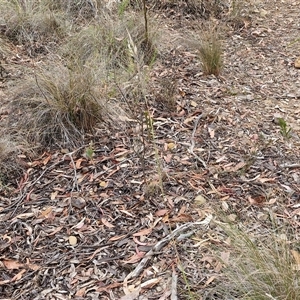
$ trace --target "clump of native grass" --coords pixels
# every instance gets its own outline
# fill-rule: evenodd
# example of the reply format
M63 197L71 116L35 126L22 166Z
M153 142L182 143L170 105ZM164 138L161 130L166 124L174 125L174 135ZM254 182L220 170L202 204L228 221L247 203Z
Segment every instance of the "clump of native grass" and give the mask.
M126 30L121 25L119 20L114 21L113 19L103 16L101 22L89 25L85 27L80 31L72 36L62 50L62 55L67 58L70 64L80 65L84 65L92 58L100 59L106 62L105 68L112 71L114 67L125 67L129 58L128 46L124 31Z
M0 6L2 13L1 17L3 24L3 31L8 38L15 43L22 44L26 47L33 46L37 43L39 44L49 42L56 42L64 36L66 31L66 27L64 15L62 12L50 10L49 6L44 1L26 0L4 0L0 2Z
M5 133L4 132L0 140L0 192L5 195L10 189L12 183L17 184L16 178L18 178L23 173L23 169L18 160L18 154L20 154L20 147L16 140L14 141L13 137Z
M62 11L68 18L74 20L72 21L78 24L81 23L85 23L89 21L98 17L105 9L105 13L108 13L107 6L108 5L107 1L101 0L67 0L69 1L63 0L41 0L53 11Z
M223 263L225 264L221 283L214 290L214 295L218 295L218 299L247 299L268 300L272 299L281 300L292 300L299 299L300 291L300 283L299 279L300 265L300 243L299 238L292 229L288 234L288 230L275 227L266 234L260 233L250 233L228 224L221 226L229 238L227 246L223 253L223 257L227 257ZM207 299L217 299L212 297Z
M223 52L222 47L222 43L216 30L212 30L206 32L201 35L201 39L198 52L200 60L202 64L203 74L208 75L212 74L218 76L220 73L222 66L222 56Z
M123 111L116 99L120 99L120 89L116 84L117 80L131 84L135 83L129 81L137 76L141 72L136 67L136 60L142 60L144 65L150 53L144 46L144 34L139 28L138 17L111 20L109 16L99 16L103 22L96 23L85 26L77 33L72 36L59 53L62 56L55 56L53 61L42 66L36 74L34 82L29 83L30 88L26 88L16 97L15 106L21 108L23 113L16 125L26 130L28 139L31 143L46 146L56 144L62 146L76 147L82 143L86 134L93 134L98 124L106 120L110 121L116 114L121 115ZM139 57L134 57L133 52L139 53Z
M251 25L251 18L250 14L251 8L251 3L247 2L243 0L232 0L229 6L229 9L227 17L227 23L232 26L234 30L238 30L238 31L242 29L247 28Z
M35 81L30 81L24 89L23 92L18 94L14 103L15 108L22 111L16 125L21 131L26 132L27 139L34 145L39 145L44 146L55 145L75 147L81 145L86 134L94 132L98 123L102 121L105 115L106 87L105 81L100 74L87 66L69 69L59 62L54 63L50 66L46 66L36 74ZM47 67L48 71L44 71Z
M172 76L173 77L166 77L160 78L158 82L159 86L159 90L155 94L156 104L163 110L165 110L169 112L176 112L177 106L176 96L177 92L177 83L178 83L176 78Z
M155 36L154 31L150 30L146 38L144 30L144 24L142 19L137 13L120 18L113 18L108 15L102 15L98 17L98 21L82 28L79 32L73 35L63 49L63 56L68 58L69 61L84 65L91 57L101 57L102 60L106 62L106 67L108 71L114 71L117 69L123 69L125 72L133 70L128 70L132 64L133 57L131 51L130 40L131 38L141 58L146 64L150 64L154 62L156 57Z

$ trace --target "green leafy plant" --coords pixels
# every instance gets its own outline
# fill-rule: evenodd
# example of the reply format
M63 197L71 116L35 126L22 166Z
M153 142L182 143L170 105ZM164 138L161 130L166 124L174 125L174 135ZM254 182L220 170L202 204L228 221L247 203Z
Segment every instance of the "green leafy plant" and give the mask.
M85 150L85 156L88 160L92 160L94 156L95 152L94 151L94 145L92 140L89 144L89 145Z
M218 36L217 32L214 29L213 31L205 33L202 36L202 41L200 42L199 55L202 65L203 69L203 73L206 75L213 74L217 77L220 73L220 72L222 65L222 44Z
M278 121L278 123L280 127L280 132L283 137L289 139L291 137L291 133L292 129L290 126L289 128L286 122L283 118L279 118Z
M119 16L123 16L125 11L126 11L127 8L130 4L130 0L125 0L120 2L119 1L118 8L118 14Z

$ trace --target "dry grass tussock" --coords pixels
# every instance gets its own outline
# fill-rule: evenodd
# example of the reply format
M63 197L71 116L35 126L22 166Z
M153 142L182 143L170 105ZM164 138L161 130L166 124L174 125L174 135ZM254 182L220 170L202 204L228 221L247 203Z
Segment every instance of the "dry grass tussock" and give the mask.
M292 300L299 299L300 291L299 273L300 271L300 249L299 236L294 232L290 232L286 229L276 226L273 231L270 231L265 234L259 233L248 233L231 225L221 226L229 238L228 246L223 249L223 257L227 257L224 262L225 266L220 285L215 288L213 293L207 299L249 299L265 300L269 299L284 300Z
M38 1L34 0L2 0L0 3L0 10L2 13L0 17L1 24L5 24L1 28L2 32L14 43L22 45L28 52L31 56L35 56L41 53L47 53L55 48L65 38L78 30L82 26L95 20L102 14L108 14L104 1L94 0L42 0Z
M0 139L0 192L5 194L5 189L9 188L8 183L14 182L17 183L15 179L20 177L23 171L21 166L18 161L18 154L20 154L20 148L18 142L14 141L12 137L4 133Z
M28 140L35 144L37 143L44 146L52 144L61 144L67 146L75 146L81 144L85 133L93 132L97 123L102 121L105 113L106 99L105 84L98 75L88 68L79 68L75 71L71 71L63 65L56 64L48 71L41 71L36 77L36 81L29 81L23 92L18 94L13 105L23 111L16 124L20 131L26 131Z
M151 31L149 29L147 41L145 39L145 35L144 26L142 18L139 14L129 14L122 18L112 18L108 15L99 16L97 22L84 27L77 33L72 36L67 44L63 49L63 56L73 61L77 64L86 64L88 60L96 58L106 62L106 68L112 70L116 68L129 68L132 63L133 56L130 47L131 39L136 47L141 59L148 65L155 61L156 55L156 41L158 37L155 24L151 24Z
M122 97L118 82L130 86L130 80L142 71L137 66L141 61L143 65L154 61L156 53L150 30L148 41L149 49L145 45L145 36L141 26L141 18L136 15L128 15L116 20L106 16L99 16L98 21L86 26L82 26L78 32L73 34L64 45L57 49L62 59L50 59L40 67L40 71L36 73L35 80L28 80L21 92L17 87L14 106L23 111L15 122L17 128L21 131L25 130L28 141L41 146L46 146L55 144L74 147L81 145L86 134L92 134L96 131L97 125L103 121L116 124L116 119L122 118L125 114L120 101Z
M87 22L95 18L100 15L106 7L107 1L103 0L67 0L69 1L63 0L43 0L46 5L53 11L63 11L65 15L67 15L69 19L71 19L75 22L79 24L83 22L88 21Z
M6 0L0 2L1 11L4 12L1 16L2 21L6 26L2 29L7 37L14 42L21 44L32 44L37 42L44 43L48 41L57 41L65 35L66 31L65 15L59 11L51 11L48 5L43 1L26 0L24 1L19 0L7 1Z
M213 74L217 77L219 75L222 67L222 58L223 60L222 53L223 55L222 44L219 35L215 30L209 30L201 35L201 40L199 43L199 57L202 64L202 69L204 74L207 75Z

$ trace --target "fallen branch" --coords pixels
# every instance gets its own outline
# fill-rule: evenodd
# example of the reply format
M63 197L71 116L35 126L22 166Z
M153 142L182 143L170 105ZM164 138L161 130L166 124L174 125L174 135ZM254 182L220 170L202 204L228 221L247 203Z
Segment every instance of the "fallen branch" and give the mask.
M212 219L212 215L208 215L203 221L187 223L177 228L171 233L167 236L165 237L155 245L153 247L144 257L139 263L135 269L130 273L129 273L124 281L125 282L140 275L142 271L147 264L151 257L158 252L167 244L172 240L178 235L191 227L200 226L206 226L210 223Z

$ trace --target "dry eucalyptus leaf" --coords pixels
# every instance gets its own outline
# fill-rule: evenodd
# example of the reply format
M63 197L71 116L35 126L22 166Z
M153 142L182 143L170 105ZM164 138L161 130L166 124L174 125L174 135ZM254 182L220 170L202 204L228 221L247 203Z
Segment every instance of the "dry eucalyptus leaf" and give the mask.
M226 201L222 201L222 202L221 206L222 204L222 208L224 211L228 211L229 207L228 203Z

